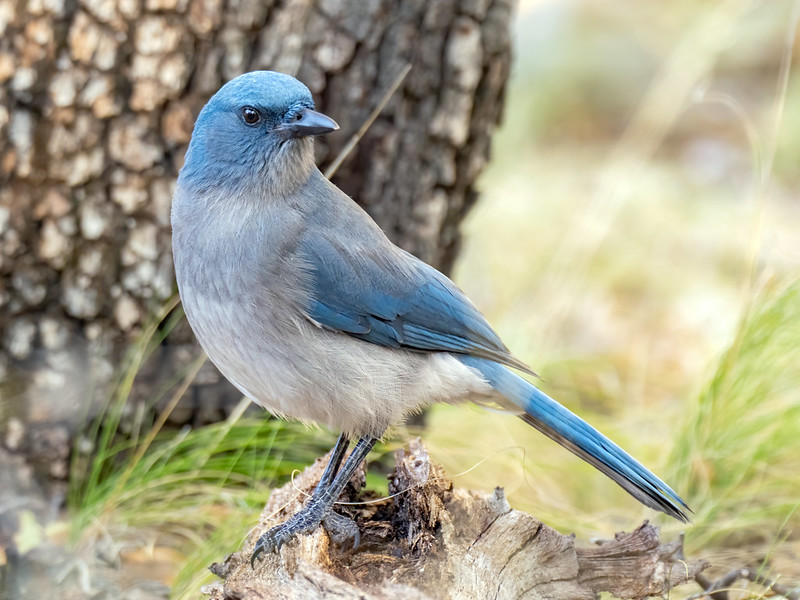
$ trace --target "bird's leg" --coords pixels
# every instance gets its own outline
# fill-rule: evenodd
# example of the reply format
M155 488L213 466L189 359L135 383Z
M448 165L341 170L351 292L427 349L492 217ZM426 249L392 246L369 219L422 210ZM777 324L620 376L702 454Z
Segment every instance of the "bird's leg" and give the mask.
M344 545L348 540L352 540L353 548L358 547L360 540L360 532L355 522L347 517L330 510L322 519L322 524L335 544ZM319 495L330 486L341 465L344 455L349 444L349 437L342 433L332 452L331 457L312 496Z
M309 502L286 522L271 529L262 535L257 542L251 558L251 565L254 565L256 559L264 552L277 551L287 541L299 533L308 533L314 530L329 514L332 507L359 466L366 457L376 442L376 438L370 437L362 437L358 442L338 473L331 475L337 471L331 467L338 453L343 455L344 451L339 446L346 448L347 444L340 439L322 477L334 477L327 487L322 487L322 480L313 494ZM340 525L339 519L328 519L329 523L336 526ZM337 461L341 461L340 455Z
M349 445L350 439L348 435L342 433L339 437L331 453L331 456L317 485L312 495L312 499L330 486L336 475L340 467L346 451Z

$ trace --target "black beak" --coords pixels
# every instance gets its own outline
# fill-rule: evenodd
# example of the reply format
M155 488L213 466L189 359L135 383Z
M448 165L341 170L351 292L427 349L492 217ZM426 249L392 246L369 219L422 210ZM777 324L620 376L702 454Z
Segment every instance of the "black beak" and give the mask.
M339 126L333 119L319 112L309 109L303 109L298 115L297 119L279 126L280 131L288 137L302 137L322 135L338 130Z

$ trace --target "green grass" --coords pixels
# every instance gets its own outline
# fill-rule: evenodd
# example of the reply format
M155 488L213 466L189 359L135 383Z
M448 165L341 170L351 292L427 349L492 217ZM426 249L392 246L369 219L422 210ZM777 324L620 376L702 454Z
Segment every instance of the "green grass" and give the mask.
M304 425L268 418L243 417L243 409L250 401L244 401L225 421L194 429L186 428L180 431L162 431L149 438L112 445L95 460L111 464L84 492L71 507L73 535L79 547L94 544L101 536L110 539L118 548L163 547L172 549L185 558L175 565L175 597L196 594L199 585L214 579L205 567L238 548L247 531L256 524L272 487L286 481L293 471L305 468L333 444L333 435L312 432Z
M175 565L175 597L195 596L200 585L214 578L205 567L237 548L248 530L255 524L272 487L287 480L293 471L305 468L333 444L333 434L313 432L301 424L268 418L245 417L249 400L243 400L225 421L198 428L164 429L169 413L192 381L206 358L201 355L150 403L125 420L127 402L136 374L155 348L183 315L172 302L155 316L131 351L103 411L89 424L83 442L93 449L88 453L76 453L72 466L68 504L72 542L78 547L93 547L101 540L117 549L124 563L124 552L144 547L172 549L172 558L181 557ZM153 405L169 392L171 397L162 413L153 421Z
M696 514L689 538L690 547L698 550L713 544L770 542L789 528L800 526L798 485L800 469L800 280L784 288L774 281L748 308L731 346L722 356L714 373L696 401L688 404L684 421L668 461L670 480L690 497Z
M93 449L88 453L74 453L68 502L72 543L79 548L92 548L101 542L114 548L126 569L125 560L142 560L140 549L151 549L143 554L171 561L173 598L196 598L200 586L214 579L207 566L239 548L247 533L255 526L272 488L287 481L293 472L304 469L334 444L333 434L295 423L263 416L245 416L250 401L243 398L225 421L196 428L171 429L164 427L171 411L197 375L206 358L200 355L131 418L126 412L135 377L155 349L183 316L173 300L154 318L131 349L104 408L89 424L82 441ZM368 488L386 493L387 481L380 472L367 472ZM376 467L388 462L390 447L379 443L371 461ZM169 394L167 403L156 418L152 407Z

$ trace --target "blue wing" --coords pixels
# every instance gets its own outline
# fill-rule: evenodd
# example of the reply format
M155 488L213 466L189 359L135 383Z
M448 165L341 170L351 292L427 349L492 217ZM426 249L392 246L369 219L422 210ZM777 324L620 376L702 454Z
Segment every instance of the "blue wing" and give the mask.
M477 309L451 281L437 270L387 242L368 248L344 248L340 242L324 237L317 237L302 244L304 258L310 268L311 279L308 315L313 321L325 327L378 345L430 352L438 351L451 352L490 359L530 373L531 369L513 356Z

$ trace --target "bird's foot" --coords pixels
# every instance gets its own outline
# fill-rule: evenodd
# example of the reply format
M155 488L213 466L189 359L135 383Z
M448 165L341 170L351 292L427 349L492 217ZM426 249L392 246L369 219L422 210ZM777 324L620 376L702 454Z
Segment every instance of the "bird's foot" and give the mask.
M322 518L322 523L331 540L339 547L345 547L349 541L353 551L360 545L360 531L355 521L345 516L335 512L331 511Z
M278 552L283 544L299 534L309 533L315 530L321 522L324 515L323 507L319 504L311 503L302 509L285 522L270 529L259 537L251 558L251 566L254 567L256 559L263 553Z
M335 513L323 503L317 503L313 501L294 515L286 522L272 528L262 535L258 540L251 558L251 566L255 566L255 562L263 553L278 552L283 544L299 534L311 533L322 523L333 541L338 545L344 545L347 541L352 540L352 549L356 548L360 541L360 532L355 522L345 516Z

